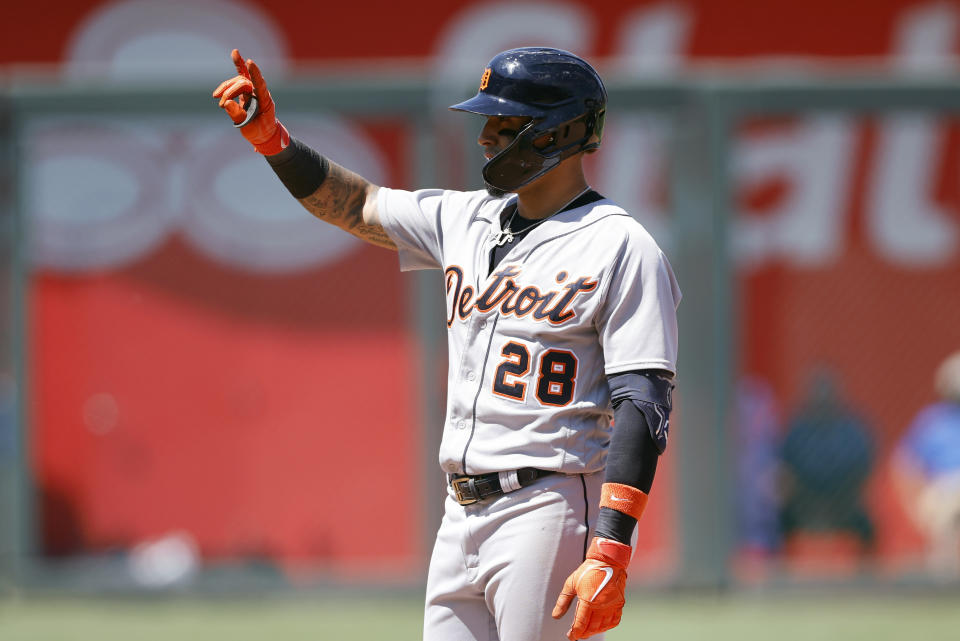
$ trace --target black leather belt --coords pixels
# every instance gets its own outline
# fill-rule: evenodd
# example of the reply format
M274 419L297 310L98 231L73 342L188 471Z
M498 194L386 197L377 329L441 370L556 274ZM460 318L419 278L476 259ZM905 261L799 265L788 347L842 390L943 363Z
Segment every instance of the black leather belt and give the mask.
M488 497L503 494L511 490L506 490L502 487L500 479L500 472L480 475L452 475L448 477L449 484L453 490L457 501L461 505L470 505ZM531 468L516 469L517 481L520 487L528 486L540 478L557 473L554 471Z

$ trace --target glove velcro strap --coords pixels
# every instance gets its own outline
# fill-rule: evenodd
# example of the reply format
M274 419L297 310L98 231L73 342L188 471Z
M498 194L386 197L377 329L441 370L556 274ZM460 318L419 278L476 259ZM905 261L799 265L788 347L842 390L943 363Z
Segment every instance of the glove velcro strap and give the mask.
M622 569L626 569L630 562L632 555L632 547L623 543L614 540L601 537L594 537L591 542L587 552L586 558L597 560Z
M282 123L276 121L276 131L270 139L262 143L254 143L255 150L263 155L268 156L277 154L287 148L290 143L290 135Z
M648 495L644 492L632 486L618 483L603 483L602 488L600 506L609 508L630 516L637 520L641 517L647 503Z

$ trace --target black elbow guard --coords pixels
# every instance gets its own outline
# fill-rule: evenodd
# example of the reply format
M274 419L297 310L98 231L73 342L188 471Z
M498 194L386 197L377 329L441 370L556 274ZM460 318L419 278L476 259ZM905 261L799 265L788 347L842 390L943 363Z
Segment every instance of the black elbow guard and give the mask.
M672 407L672 392L675 386L673 379L655 370L643 370L612 375L609 379L611 398L614 407L625 401L630 401L644 416L652 438L659 452L663 453L667 444L669 428L669 418Z

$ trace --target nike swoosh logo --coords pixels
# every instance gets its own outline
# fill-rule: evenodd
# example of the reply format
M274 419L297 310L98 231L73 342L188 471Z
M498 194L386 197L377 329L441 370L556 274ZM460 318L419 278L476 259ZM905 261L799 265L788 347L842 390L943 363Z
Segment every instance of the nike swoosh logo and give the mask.
M631 499L627 498L621 498L613 496L610 496L611 500L616 501L628 501Z
M595 600L595 599L604 588L613 576L614 572L611 567L602 567L601 570L605 572L606 575L594 594L590 599L591 602Z

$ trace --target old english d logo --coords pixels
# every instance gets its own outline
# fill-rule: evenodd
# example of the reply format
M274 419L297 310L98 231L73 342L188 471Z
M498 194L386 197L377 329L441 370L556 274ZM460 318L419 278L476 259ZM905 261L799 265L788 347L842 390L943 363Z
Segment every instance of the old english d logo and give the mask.
M489 80L491 73L491 68L487 67L482 75L481 82L479 88L480 92L484 90L488 87Z

